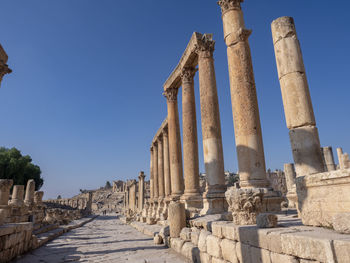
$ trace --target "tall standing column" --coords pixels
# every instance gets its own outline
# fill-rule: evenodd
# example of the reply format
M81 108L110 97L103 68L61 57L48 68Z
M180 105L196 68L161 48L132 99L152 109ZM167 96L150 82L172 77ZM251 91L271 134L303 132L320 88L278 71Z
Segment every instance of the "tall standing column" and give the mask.
M139 200L138 198L139 202L139 211L142 211L143 210L145 201L144 200L145 196L144 195L144 182L145 176L143 171L141 171L138 178L139 178Z
M159 194L159 188L158 183L159 185L158 178L158 149L157 142L154 142L153 145L153 194L154 200L158 200Z
M184 189L183 175L182 164L181 141L180 132L179 118L177 98L178 90L177 88L168 88L164 93L164 95L167 99L168 121L169 147L170 164L171 184L171 195L172 199L179 199L183 193Z
M154 170L153 165L153 145L150 149L150 199L153 200L153 194L154 196L153 189L153 168Z
M230 83L231 96L234 126L240 181L241 188L250 188L254 187L263 188L268 186L266 175L265 161L261 128L258 104L254 76L250 49L248 39L252 31L245 28L243 15L240 4L244 0L222 0L217 3L221 6L225 42L227 46L227 52Z
M196 49L198 56L199 79L200 93L201 119L202 125L203 147L204 159L207 182L207 188L204 194L203 207L201 214L222 213L225 209L225 204L224 193L226 189L225 187L224 166L220 118L214 63L213 54L215 43L212 39L212 35L203 35L203 37L198 43Z
M328 147L323 147L321 148L322 152L323 160L325 167L325 171L332 171L336 170L332 148L331 146L326 146Z
M164 168L163 147L163 139L160 135L157 140L158 150L158 186L159 192L158 190L159 196L159 200L163 199L165 197L164 186Z
M319 137L314 114L301 51L299 42L297 36L293 18L289 17L282 17L273 21L271 26L277 66L287 126L289 130L290 139L297 176L303 176L309 174L324 172L324 166Z
M183 119L182 117L183 125L183 146L184 168L184 194L182 198L184 199L186 208L201 206L201 198L199 188L199 172L198 149L197 129L196 110L194 88L194 77L196 70L193 68L189 67L183 69L181 74L182 84L182 109Z
M169 151L168 132L168 128L166 127L163 131L163 146L164 154L163 152L164 162L164 182L165 190L164 188L165 193L165 197L170 197L171 193L171 183L170 168Z

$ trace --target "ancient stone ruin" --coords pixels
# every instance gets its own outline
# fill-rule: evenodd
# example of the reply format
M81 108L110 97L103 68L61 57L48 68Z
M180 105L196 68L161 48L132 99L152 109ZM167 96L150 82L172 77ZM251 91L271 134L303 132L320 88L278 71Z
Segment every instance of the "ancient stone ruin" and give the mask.
M225 184L221 129L214 65L214 50L215 42L211 34L194 33L177 65L164 84L163 93L166 99L168 114L153 138L150 149L150 194L146 196L144 190L145 174L141 172L138 180L129 180L124 187L125 196L124 205L125 222L146 233L152 227L159 226L159 231L154 233L154 241L158 244L163 243L185 256L193 262L350 262L350 204L349 200L350 182L349 155L343 152L341 148L337 149L339 165L335 164L332 147L321 147L299 42L293 18L282 17L272 21L271 28L284 109L294 162L285 164L283 170L266 171L263 142L252 62L248 38L253 32L245 27L241 4L244 0L222 0L217 3L221 8L225 42L227 46L227 52L235 138L239 170L239 183L227 188ZM205 191L200 190L199 164L197 130L197 118L195 106L194 77L197 71L199 76L200 108L206 181ZM182 126L183 146L181 142L178 103L178 95L182 87Z

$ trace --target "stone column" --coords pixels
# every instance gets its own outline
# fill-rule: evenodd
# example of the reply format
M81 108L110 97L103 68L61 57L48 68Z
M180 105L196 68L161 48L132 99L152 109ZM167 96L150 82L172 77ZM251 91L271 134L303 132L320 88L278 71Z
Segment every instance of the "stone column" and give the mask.
M230 84L232 107L235 135L240 181L241 188L264 188L268 186L268 182L266 176L265 160L258 104L252 62L251 53L248 38L252 31L245 28L243 15L240 4L244 0L222 0L217 3L221 6L225 42L227 46L228 67L230 80Z
M202 208L202 200L199 189L199 172L198 149L197 129L196 110L194 87L194 77L196 70L190 67L188 68L183 68L181 76L182 82L182 110L183 118L182 116L183 126L183 148L184 170L184 194L182 197L185 203L186 209L193 207L198 208Z
M336 170L332 148L331 146L326 146L328 147L323 147L321 148L322 152L323 160L325 167L325 171L332 171Z
M154 142L153 145L153 196L155 200L158 200L159 194L159 182L158 177L158 147L156 142Z
M43 205L43 201L42 200L44 193L43 191L35 191L34 194L34 202L35 204L40 206ZM74 201L73 206L76 207L76 203Z
M286 180L287 192L286 196L289 202L288 206L292 208L295 208L297 204L296 184L295 180L296 176L294 165L293 163L288 163L284 164L284 172Z
M224 212L226 203L224 195L226 189L225 186L224 167L220 117L215 74L213 54L215 42L212 39L212 35L203 35L202 40L198 42L196 49L198 56L199 79L200 93L201 119L202 126L203 146L204 159L207 182L207 187L206 191L203 195L203 208L200 214L208 214Z
M33 205L34 201L35 182L33 179L31 179L27 181L26 191L25 196L25 201L24 199L25 204L29 206Z
M344 169L343 156L343 152L342 148L337 148L337 153L339 165L339 169Z
M315 119L310 95L304 67L302 55L299 42L297 36L293 18L289 17L282 17L273 21L271 26L277 66L287 126L289 130L289 133L292 149L296 172L297 176L302 176L310 174L324 172L324 168L318 132Z
M12 196L10 204L16 206L23 206L24 202L24 185L14 185L13 189Z
M163 146L163 139L160 135L157 140L158 150L158 178L159 200L161 200L165 197L164 184L164 160L163 155L164 151Z
M144 186L144 182L145 176L143 171L141 171L138 178L139 178L139 211L142 211L144 207L144 200L145 196L144 195L144 191L145 187Z
M342 157L343 157L343 161L344 169L346 169L350 168L350 160L349 155L348 153L344 153Z
M153 177L153 145L150 149L150 154L151 152L150 157L150 199L153 200L153 180L154 182Z
M172 199L178 200L183 193L184 189L182 162L181 142L180 131L179 118L177 98L178 90L177 88L169 88L164 92L164 96L167 98L168 122L169 146L170 169L171 179L171 195Z
M163 131L163 146L164 154L163 152L164 162L164 175L165 197L170 197L171 193L171 186L170 167L169 152L168 133L168 128L165 128Z
M169 205L169 223L170 237L172 238L176 238L180 236L180 231L181 233L182 228L186 227L186 217L184 204L179 202L174 202Z
M1 82L4 76L5 75L11 73L12 71L8 66L6 63L7 63L8 59L8 57L6 53L0 44L0 84L1 86Z
M8 204L9 200L10 189L13 184L13 180L7 179L0 179L0 225L4 224L6 221L6 219L9 215L9 208Z

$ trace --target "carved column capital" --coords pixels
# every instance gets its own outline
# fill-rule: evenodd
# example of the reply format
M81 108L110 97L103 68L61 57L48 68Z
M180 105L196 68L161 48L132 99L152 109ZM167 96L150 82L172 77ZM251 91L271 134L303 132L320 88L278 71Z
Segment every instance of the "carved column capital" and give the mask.
M168 128L164 128L162 132L163 136L164 137L168 137Z
M173 102L177 101L178 88L169 88L165 91L164 91L163 95L166 97L168 102Z
M4 75L11 73L12 71L8 66L7 64L0 60L0 83Z
M230 10L239 10L241 9L241 5L240 4L245 0L221 0L217 2L218 4L221 8L222 14Z
M193 81L193 79L197 70L195 68L191 67L185 67L182 69L181 76L180 74L182 81L182 83L192 83Z
M195 50L199 57L212 57L215 47L215 42L213 39L212 34L204 34L202 38L203 39L198 40L197 44L195 46Z

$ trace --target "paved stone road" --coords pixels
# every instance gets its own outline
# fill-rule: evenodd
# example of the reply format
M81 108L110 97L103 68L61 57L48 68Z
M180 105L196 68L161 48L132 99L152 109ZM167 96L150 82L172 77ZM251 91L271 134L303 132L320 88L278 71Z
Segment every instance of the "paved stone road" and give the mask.
M40 248L31 252L16 260L15 263L39 263L78 262L104 262L155 263L182 263L187 262L182 256L167 248L161 245L154 245L153 239L124 224L113 215L99 216L93 221L80 228L75 229L59 237Z

